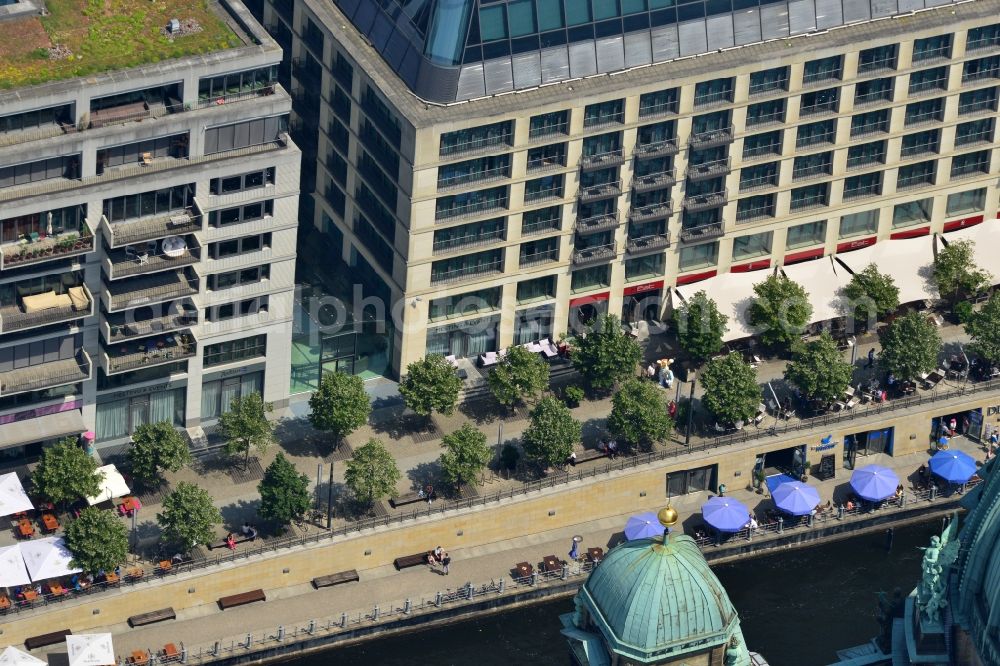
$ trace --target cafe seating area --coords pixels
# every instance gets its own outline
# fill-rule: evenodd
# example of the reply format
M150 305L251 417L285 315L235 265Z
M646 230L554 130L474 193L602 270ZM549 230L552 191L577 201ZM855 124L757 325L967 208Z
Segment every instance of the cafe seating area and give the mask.
M540 576L556 577L562 575L564 568L568 566L569 562L554 555L545 555L536 564L526 561L516 563L510 573L516 583L528 583L536 574ZM604 550L600 547L590 547L585 550L580 550L575 562L585 569L594 567L604 558Z

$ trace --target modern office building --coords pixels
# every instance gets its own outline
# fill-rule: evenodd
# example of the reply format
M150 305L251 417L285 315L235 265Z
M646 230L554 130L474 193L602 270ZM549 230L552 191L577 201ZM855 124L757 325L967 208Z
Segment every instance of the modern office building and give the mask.
M696 0L555 0L372 2L365 0L302 0L257 4L267 28L285 48L302 133L315 139L316 180L306 217L355 280L380 284L401 315L393 350L396 370L430 352L468 356L563 333L605 310L628 319L661 317L674 286L691 284L712 293L713 276L761 270L745 280L757 281L776 267L948 231L996 218L998 162L993 147L1000 80L1000 2L989 0L953 3L928 0Z
M197 436L199 427L216 419L234 397L256 391L279 406L287 401L300 153L286 135L291 99L275 78L282 51L238 0L206 3L205 14L164 22L164 39L154 35L144 44L144 64L123 69L92 64L89 54L78 70L62 62L0 71L0 243L0 456L35 456L46 441L92 431L100 448L122 443L139 424L167 420ZM46 34L37 17L27 17L19 27L26 34ZM172 16L169 0L150 10L150 16Z

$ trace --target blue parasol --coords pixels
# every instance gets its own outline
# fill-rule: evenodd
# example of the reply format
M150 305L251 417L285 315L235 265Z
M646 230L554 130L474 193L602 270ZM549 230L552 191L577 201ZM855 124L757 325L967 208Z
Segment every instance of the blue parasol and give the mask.
M952 483L965 483L976 473L977 469L975 460L964 452L947 450L949 451L940 451L930 458L929 465L933 473Z
M795 481L781 484L772 492L772 497L777 508L789 514L797 516L806 515L819 503L820 497L816 489L803 483Z
M893 496L899 483L898 476L890 469L874 465L870 465L854 471L850 480L850 484L854 490L861 498L871 501L879 501Z
M746 506L736 500L729 497L713 497L702 506L702 513L706 522L717 530L725 532L738 532L749 522L750 514Z
M662 536L664 532L664 528L660 523L655 513L647 512L630 517L627 522L624 531L627 540L632 540Z

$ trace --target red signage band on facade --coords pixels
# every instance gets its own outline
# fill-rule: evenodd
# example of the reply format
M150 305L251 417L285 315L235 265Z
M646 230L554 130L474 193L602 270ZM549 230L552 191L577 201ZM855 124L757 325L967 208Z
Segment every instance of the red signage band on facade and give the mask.
M824 253L825 249L821 247L813 249L785 255L783 262L784 265L786 265L817 258L822 257Z
M872 237L848 241L837 245L836 251L839 253L855 250L870 246L876 243L877 237L873 236Z
M661 280L654 282L628 287L623 290L623 296L631 296L655 290L662 289L664 282Z
M765 259L730 267L730 272L735 273L742 273L766 269L770 267L771 263L771 259Z
M569 307L573 307L590 304L596 302L609 300L610 296L610 292L601 292L603 293L594 294L572 299L569 303Z
M890 235L890 239L894 240L899 239L905 239L918 237L930 234L930 227L928 226L918 228L906 230L894 233Z
M947 222L943 225L943 232L948 232L982 223L984 220L984 215L978 215Z
M676 280L676 284L679 285L689 284L704 280L713 277L717 275L717 270L713 270L701 273L678 276Z

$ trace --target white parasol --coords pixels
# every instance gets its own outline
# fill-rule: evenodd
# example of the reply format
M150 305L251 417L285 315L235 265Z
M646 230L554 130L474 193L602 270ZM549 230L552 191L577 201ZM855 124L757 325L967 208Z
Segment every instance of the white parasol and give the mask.
M22 556L32 581L39 581L81 572L81 569L71 566L72 555L62 538L47 537L24 542L19 545Z
M24 652L12 646L8 646L0 655L0 666L36 666L40 665L45 666L47 662Z
M31 510L34 508L23 487L20 481L15 473L0 475L0 516L5 516Z
M117 662L113 646L112 634L107 633L99 634L83 634L66 636L66 642L69 666L114 666Z
M101 478L100 484L101 490L97 495L93 496L87 497L88 504L92 506L105 501L110 501L115 498L125 496L129 494L130 490L125 480L114 465L110 464L98 468L97 473Z
M11 587L30 584L31 581L25 566L20 549L20 545L17 544L0 548L0 587ZM0 659L0 664L5 663Z

